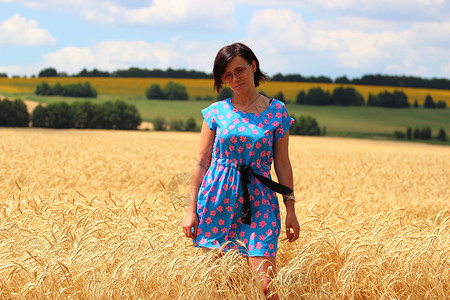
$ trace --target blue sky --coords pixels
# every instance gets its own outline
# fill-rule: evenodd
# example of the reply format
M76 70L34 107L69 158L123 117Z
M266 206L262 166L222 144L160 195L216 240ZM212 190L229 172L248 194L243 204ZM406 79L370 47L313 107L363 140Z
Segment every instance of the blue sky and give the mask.
M70 74L78 73L84 68L111 71L133 66L152 69L182 68L211 72L215 55L222 46L238 41L250 45L260 60L262 69L270 75L296 73L306 76L324 75L333 78L345 75L350 78L360 77L365 74L413 75L428 78L450 78L450 1L446 0L277 0L130 0L126 1L110 0L0 0L0 71L9 75L30 76L49 66Z

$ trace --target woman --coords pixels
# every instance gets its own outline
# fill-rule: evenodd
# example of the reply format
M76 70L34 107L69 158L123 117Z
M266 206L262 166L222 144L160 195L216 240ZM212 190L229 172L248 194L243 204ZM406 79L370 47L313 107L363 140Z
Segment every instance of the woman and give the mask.
M281 227L281 221L278 201L275 191L282 193L286 211L286 235L290 243L298 239L300 228L295 211L295 198L293 194L293 175L288 153L289 129L293 122L282 102L262 96L255 88L268 77L260 70L259 62L252 50L242 43L237 43L223 47L217 54L213 70L215 87L218 93L225 82L233 92L233 97L225 100L216 102L203 110L204 121L202 126L199 153L192 172L190 193L185 216L182 226L186 237L192 238L195 246L205 249L219 248L224 251L231 248L240 251L247 259L249 264L260 276L263 291L268 295L268 285L275 274L277 245ZM269 180L272 161L280 184Z

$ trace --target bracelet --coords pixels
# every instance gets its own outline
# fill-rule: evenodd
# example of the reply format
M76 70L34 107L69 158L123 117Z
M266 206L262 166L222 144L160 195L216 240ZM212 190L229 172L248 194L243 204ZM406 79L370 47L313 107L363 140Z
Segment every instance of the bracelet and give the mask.
M296 202L296 199L294 195L292 194L290 195L289 195L285 197L283 197L283 202L286 203L288 201L292 201Z

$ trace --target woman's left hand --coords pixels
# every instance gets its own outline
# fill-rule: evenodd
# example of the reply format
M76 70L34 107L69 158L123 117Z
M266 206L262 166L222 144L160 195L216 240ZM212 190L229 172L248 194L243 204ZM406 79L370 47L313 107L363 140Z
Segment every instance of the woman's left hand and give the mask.
M300 226L296 216L295 212L288 212L286 216L285 227L286 225L286 234L289 241L289 242L293 242L299 238L300 230Z

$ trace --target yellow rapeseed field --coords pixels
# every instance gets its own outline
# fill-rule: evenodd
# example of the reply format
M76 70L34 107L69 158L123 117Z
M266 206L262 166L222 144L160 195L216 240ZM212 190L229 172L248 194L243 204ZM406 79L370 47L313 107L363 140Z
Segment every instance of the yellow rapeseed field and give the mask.
M186 87L189 96L193 98L202 97L211 97L216 98L217 94L213 87L213 79L178 79L156 78L90 78L56 77L49 77L47 78L0 78L0 94L9 94L34 93L36 86L44 81L52 85L58 82L62 84L75 83L89 81L94 88L100 93L114 95L144 96L147 88L154 84L158 84L163 88L170 81L181 83ZM272 97L281 91L287 100L295 101L298 93L303 89L306 93L310 88L319 87L331 93L336 87L343 86L352 86L362 94L366 102L368 98L369 94L377 94L385 91L392 92L396 90L403 90L408 97L408 101L413 104L416 99L421 106L427 94L430 94L435 102L440 101L445 101L450 108L450 90L411 88L385 87L379 86L349 85L318 83L276 82L269 81L261 85L259 89Z
M0 129L0 298L5 299L123 299L263 299L259 286L253 279L245 261L232 251L219 259L197 251L183 235L180 225L183 218L190 171L198 148L199 133L27 129ZM450 299L450 188L450 151L448 147L422 144L333 138L292 136L290 144L291 159L295 178L296 208L301 226L301 238L291 245L281 235L277 261L279 273L272 283L282 299Z

